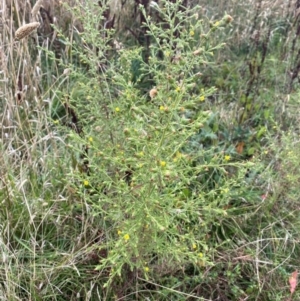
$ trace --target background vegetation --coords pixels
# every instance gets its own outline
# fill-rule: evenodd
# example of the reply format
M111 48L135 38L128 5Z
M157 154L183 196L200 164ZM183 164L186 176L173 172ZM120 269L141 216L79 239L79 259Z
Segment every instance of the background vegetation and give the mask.
M0 270L0 300L287 300L297 300L299 292L290 293L289 276L299 268L299 150L299 98L300 44L299 1L267 1L257 0L235 1L162 1L158 3L146 1L65 1L14 1L1 1L0 89L1 145L0 160L0 233L1 261ZM15 40L15 30L25 24L37 21L41 23L37 31L20 40Z

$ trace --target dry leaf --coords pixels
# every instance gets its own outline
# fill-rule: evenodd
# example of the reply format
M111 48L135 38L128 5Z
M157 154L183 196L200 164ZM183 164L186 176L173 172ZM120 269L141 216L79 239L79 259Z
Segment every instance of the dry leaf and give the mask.
M242 154L243 152L243 151L245 144L244 142L238 142L237 147L236 145L236 150L238 154Z
M298 270L294 271L291 275L289 279L290 289L291 294L293 294L295 291L297 285L297 281L298 271L296 271Z

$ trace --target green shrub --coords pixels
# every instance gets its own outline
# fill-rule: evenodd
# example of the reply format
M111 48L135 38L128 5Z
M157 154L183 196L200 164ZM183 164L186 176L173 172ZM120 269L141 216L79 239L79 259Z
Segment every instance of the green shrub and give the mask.
M221 235L223 224L230 220L230 208L237 195L246 193L242 188L247 165L232 161L235 151L217 146L218 138L213 132L205 134L206 126L213 117L214 113L205 109L210 96L215 92L215 87L204 88L201 83L201 72L214 61L214 52L223 44L211 45L210 38L221 26L225 26L231 20L229 15L209 27L203 25L206 21L197 18L198 6L191 9L184 8L179 1L175 3L164 1L156 9L162 22L157 23L140 7L147 21L144 25L150 38L150 56L145 60L145 50L141 47L112 50L109 39L99 42L96 37L92 39L94 28L98 24L96 15L93 24L87 23L82 38L91 44L83 50L74 45L74 52L80 53L82 60L90 67L83 71L77 66L70 66L72 82L76 83L70 95L70 105L76 114L81 131L71 131L68 140L68 145L78 166L68 175L68 179L73 185L79 208L83 207L96 218L102 239L92 247L100 254L105 254L96 266L100 274L105 276L106 287L120 283L133 274L145 280L182 270L192 266L195 270L205 269L213 264L214 251L219 243L216 235ZM111 57L102 68L95 68L106 54ZM205 139L215 139L215 146L205 147ZM196 136L202 133L203 137L197 142Z
M232 18L226 14L218 20L206 18L223 15L225 2L215 0L214 8L185 7L186 3L165 1L144 7L133 2L128 6L136 8L132 24L142 23L140 28L129 29L117 19L116 31L108 29L107 3L75 0L70 5L64 27L56 28L55 51L38 46L37 56L31 56L31 46L36 49L35 40L23 40L22 44L4 43L4 53L15 53L5 48L18 46L18 59L5 70L5 78L24 70L23 84L18 77L0 83L4 87L3 118L1 145L0 230L2 298L12 300L239 300L283 300L288 294L287 279L297 269L299 250L297 202L299 177L297 156L298 94L282 95L287 88L286 69L291 62L278 63L280 43L287 29L283 27L277 37L265 28L260 39L252 40L251 29L263 27L261 7L248 11L250 1L241 6L226 1L226 7L237 21L230 25ZM10 84L20 90L17 104ZM244 25L246 10L252 21ZM274 105L279 93L283 100ZM23 62L26 69L19 68L18 61ZM288 134L282 130L294 125ZM25 19L18 10L18 20ZM21 88L31 82L29 90ZM274 27L282 27L279 20ZM38 40L45 38L38 33Z

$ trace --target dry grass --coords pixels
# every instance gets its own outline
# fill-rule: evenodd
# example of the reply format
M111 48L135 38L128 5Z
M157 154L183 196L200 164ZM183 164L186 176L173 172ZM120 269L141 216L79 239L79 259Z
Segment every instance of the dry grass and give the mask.
M37 0L31 11L32 18L35 19L40 9L41 8L44 1L45 0Z
M206 16L211 19L218 19L222 17L225 12L232 16L234 20L234 25L230 35L234 42L239 44L245 42L250 38L252 33L256 30L261 32L261 34L265 34L271 22L274 24L279 21L286 21L290 18L295 16L295 9L296 1L291 0L287 1L281 0L274 1L270 0L265 1L259 0L234 1L216 0L205 1L201 0L196 2L203 7ZM273 29L277 29L275 25Z
M33 228L31 236L32 242L38 240L38 227L41 222L37 216L38 209L46 200L45 196L51 187L53 178L50 174L51 166L55 161L60 162L59 158L62 146L49 122L49 104L53 97L45 83L48 79L49 87L59 80L59 74L55 73L56 68L49 68L49 74L44 73L46 59L39 45L47 47L49 43L47 39L39 41L37 35L29 35L39 26L39 22L30 22L30 7L26 1L0 1L1 18L0 37L0 64L1 68L0 79L0 148L1 152L0 161L1 168L0 177L0 196L2 204L1 215L0 246L3 260L1 264L1 282L5 286L5 290L1 290L1 298L8 300L19 300L20 290L18 286L24 279L21 268L24 258L19 254L21 246L14 238L16 229L22 229L18 235L20 242L26 237L26 225ZM40 185L39 194L34 197L32 193L37 185ZM45 218L51 211L53 215L53 209L49 208L45 210ZM34 248L29 247L27 255L32 256ZM15 41L14 36L18 40L28 36L26 41ZM46 284L48 275L44 274L43 278ZM14 280L19 278L18 285ZM31 277L36 277L30 271Z
M28 36L36 29L40 26L40 23L38 22L33 22L24 25L17 29L17 31L15 33L15 38L16 40L20 40Z

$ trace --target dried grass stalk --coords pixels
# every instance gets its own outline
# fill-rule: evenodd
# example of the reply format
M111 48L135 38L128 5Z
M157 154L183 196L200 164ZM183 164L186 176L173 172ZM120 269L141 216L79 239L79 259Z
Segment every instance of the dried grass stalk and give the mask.
M38 0L35 4L32 9L31 14L33 18L36 16L39 11L39 10L42 5L43 0Z
M24 25L17 29L17 31L15 33L15 39L18 40L19 40L27 36L31 33L38 27L40 26L40 23L38 22L33 22Z

